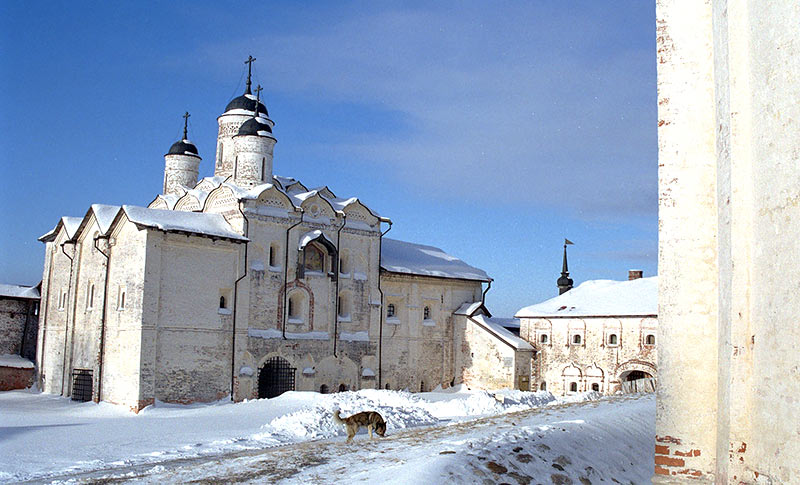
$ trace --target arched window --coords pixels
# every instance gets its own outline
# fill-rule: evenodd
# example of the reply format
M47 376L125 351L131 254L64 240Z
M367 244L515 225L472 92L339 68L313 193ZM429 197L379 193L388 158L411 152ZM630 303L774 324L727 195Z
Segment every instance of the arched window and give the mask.
M651 334L648 334L646 337L646 342L645 340L646 345L655 345L655 335Z
M387 309L387 317L390 318L395 316L395 305L393 304L388 304Z
M598 383L593 383L592 386L592 390L598 392L600 391L600 388Z
M426 306L425 305L423 312L423 317L425 320L429 320L430 318L430 307Z
M347 250L343 250L340 252L339 265L339 273L343 275L349 275L350 271L349 255Z
M577 392L578 390L578 386L576 382L572 382L571 384L570 382L570 392Z
M301 291L295 291L289 295L288 304L288 323L299 324L303 323L305 315L305 302L304 293Z
M608 340L608 344L611 345L617 345L618 341L617 335L615 334L610 334Z
M540 385L540 390L542 391L546 391L547 388L546 383L547 382L542 382Z
M221 142L220 141L219 152L217 162L217 166L221 166L222 164L224 148L224 144Z
M387 390L391 389L390 388L390 384L388 383L386 383L384 388Z
M425 392L425 388L424 381L420 381L420 392Z
M339 392L343 392L348 391L348 386L343 383L339 386L338 390Z
M546 344L548 342L548 338L547 334L542 334L540 337L540 341L542 344Z
M220 309L224 309L227 308L226 304L226 300L225 296L220 296L219 303L219 307Z
M320 391L318 391L322 394L328 394L329 392L329 387L325 384L324 384L320 386Z
M573 344L578 345L580 345L582 341L581 337L582 336L577 334L573 336Z
M338 298L338 315L340 319L346 319L350 318L350 297L348 292L342 292Z

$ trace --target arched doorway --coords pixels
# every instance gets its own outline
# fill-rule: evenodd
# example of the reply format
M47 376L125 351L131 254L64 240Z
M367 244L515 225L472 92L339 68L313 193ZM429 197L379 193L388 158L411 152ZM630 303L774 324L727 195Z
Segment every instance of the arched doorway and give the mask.
M258 398L273 398L287 391L291 391L295 390L295 376L296 368L290 366L289 362L280 357L272 357L266 361L259 371L258 386Z
M653 376L643 371L637 370L633 370L628 372L623 372L620 377L622 381L632 381L646 378L650 378Z

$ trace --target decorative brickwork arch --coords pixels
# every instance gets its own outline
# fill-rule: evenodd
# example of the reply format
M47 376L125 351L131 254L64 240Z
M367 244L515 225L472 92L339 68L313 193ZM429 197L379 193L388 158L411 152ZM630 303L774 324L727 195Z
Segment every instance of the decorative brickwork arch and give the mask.
M657 370L656 365L650 362L638 359L630 359L616 367L615 374L620 381L625 381L632 373L636 373L635 375L645 374L650 377L657 377Z
M278 306L276 324L276 328L280 331L283 320L284 312L284 294L288 291L290 291L295 288L299 288L303 290L307 293L309 306L308 311L308 331L313 331L314 311L314 296L309 286L299 279L295 279L294 281L290 282L279 290L278 299Z

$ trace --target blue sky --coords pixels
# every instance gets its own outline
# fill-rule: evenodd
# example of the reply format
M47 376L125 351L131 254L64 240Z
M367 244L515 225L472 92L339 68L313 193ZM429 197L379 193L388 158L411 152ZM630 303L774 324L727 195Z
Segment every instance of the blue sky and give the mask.
M263 98L276 125L275 174L297 177L308 186L328 185L338 196L355 196L395 222L389 237L437 246L488 272L495 280L486 302L496 316L510 316L515 310L556 295L564 236L575 242L570 248L570 270L576 284L592 278L624 279L631 267L655 275L657 256L657 165L654 3L635 0L608 2L277 2L244 4L229 2L166 2L156 6L130 2L7 2L0 5L0 113L2 188L0 192L0 282L35 285L42 275L43 245L36 240L63 215L83 216L91 203L147 205L162 188L164 152L181 136L183 112L191 112L189 134L202 155L201 176L212 175L218 117L229 100L243 91L246 56L254 55L255 82L264 85Z

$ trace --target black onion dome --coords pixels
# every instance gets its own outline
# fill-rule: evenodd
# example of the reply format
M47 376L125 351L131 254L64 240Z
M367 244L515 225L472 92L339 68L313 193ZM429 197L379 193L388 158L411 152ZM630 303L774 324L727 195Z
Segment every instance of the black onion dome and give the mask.
M258 118L250 118L241 125L238 131L237 135L247 135L266 136L259 133L260 132L265 132L272 133L272 130L269 124L260 122Z
M573 284L573 280L564 275L562 275L562 276L558 278L557 283L558 286L572 286Z
M198 150L195 145L188 140L184 139L176 142L171 146L167 154L168 155L185 155L194 156L199 158Z
M226 113L232 110L237 109L247 110L248 111L253 112L255 107L256 102L258 102L258 112L265 117L269 116L266 106L255 98L252 94L244 94L235 98L229 102L225 109Z

